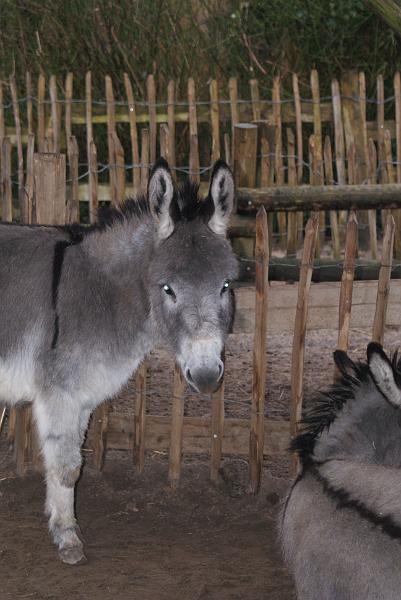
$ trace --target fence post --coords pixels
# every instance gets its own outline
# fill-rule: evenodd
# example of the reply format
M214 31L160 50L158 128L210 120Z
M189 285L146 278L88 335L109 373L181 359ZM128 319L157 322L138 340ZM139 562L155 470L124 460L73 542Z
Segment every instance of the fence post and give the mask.
M177 487L180 477L181 472L182 452L183 421L184 413L184 400L185 380L178 365L176 365L174 372L173 397L173 401L171 423L170 454L169 463L169 474L168 476L170 484L173 488Z
M298 287L298 296L295 320L292 354L291 373L291 396L290 419L290 431L292 440L297 435L299 423L302 415L303 389L304 358L308 308L308 301L313 268L313 262L317 240L319 220L319 213L315 213L310 218L305 229L305 238ZM292 467L297 470L298 464L295 460Z
M264 440L264 414L266 379L266 352L267 318L268 276L269 256L269 249L267 215L265 210L262 206L258 211L256 218L255 277L256 294L255 301L255 323L253 357L253 373L252 396L250 442L250 490L254 495L259 491L260 487L263 462Z
M393 251L395 232L395 221L393 216L389 215L386 223L383 242L381 265L379 275L377 295L372 337L373 341L383 344L387 308L390 285L391 274L393 255Z
M339 322L338 345L338 349L346 351L348 347L348 342L351 314L353 286L355 266L355 261L357 253L358 241L358 223L356 217L355 212L351 211L349 217L347 226L346 237L345 253L343 270L340 293L339 308Z

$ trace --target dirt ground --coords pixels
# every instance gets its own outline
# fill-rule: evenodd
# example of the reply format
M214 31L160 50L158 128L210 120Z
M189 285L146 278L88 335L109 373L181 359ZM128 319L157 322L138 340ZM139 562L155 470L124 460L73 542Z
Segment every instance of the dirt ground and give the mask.
M247 462L241 457L224 458L219 484L215 487L209 483L207 457L185 456L182 481L178 490L173 492L167 485L167 454L148 452L144 474L137 474L127 453L109 451L104 472L100 475L92 468L89 453L78 487L76 509L86 543L87 565L70 567L60 563L46 530L46 522L43 515L44 483L36 473L19 480L14 474L11 454L3 432L0 439L0 548L0 600L30 599L113 600L132 598L140 600L289 600L295 598L292 582L282 562L276 538L276 522L278 510L289 481L287 457L266 457L262 490L257 498L247 495ZM252 336L232 336L227 348L226 411L227 416L244 417L249 415L251 380ZM269 337L266 408L267 417L274 419L288 417L291 334ZM308 332L305 362L305 403L309 402L315 391L327 385L333 374L331 354L336 344L336 333L332 331ZM150 358L148 380L148 411L155 414L168 414L170 409L167 390L171 389L171 360L164 351L159 351ZM210 415L209 398L188 394L185 414ZM352 330L350 353L355 358L364 356L370 331ZM114 410L131 412L133 403L131 383L114 405ZM393 349L401 344L401 329L386 331L386 347Z

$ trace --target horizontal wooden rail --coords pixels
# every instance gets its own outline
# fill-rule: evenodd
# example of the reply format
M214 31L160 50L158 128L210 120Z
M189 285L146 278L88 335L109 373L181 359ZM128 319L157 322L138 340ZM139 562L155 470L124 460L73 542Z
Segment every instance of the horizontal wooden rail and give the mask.
M313 186L309 185L295 186L280 186L255 189L247 188L239 188L237 192L238 196L238 209L245 211L256 211L260 206L264 206L267 211L302 211L366 209L395 208L401 208L401 184L384 184L370 185L341 185Z

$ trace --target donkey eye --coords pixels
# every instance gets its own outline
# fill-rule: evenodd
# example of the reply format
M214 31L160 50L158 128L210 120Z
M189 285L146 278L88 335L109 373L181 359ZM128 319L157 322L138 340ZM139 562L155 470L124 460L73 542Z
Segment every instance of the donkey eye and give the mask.
M227 279L224 283L223 288L222 286L221 292L222 294L226 292L229 289L230 285L230 281L228 280Z
M165 283L162 287L163 291L168 295L175 299L176 297L174 292L170 286L166 284Z

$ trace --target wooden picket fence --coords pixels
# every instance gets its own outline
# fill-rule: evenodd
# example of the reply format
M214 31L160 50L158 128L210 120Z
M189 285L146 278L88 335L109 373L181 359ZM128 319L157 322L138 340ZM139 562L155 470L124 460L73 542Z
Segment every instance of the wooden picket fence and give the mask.
M123 76L125 95L116 100L112 77L105 76L105 99L93 99L92 94L92 75L88 71L85 81L85 98L74 98L74 74L68 73L64 81L39 75L36 83L27 72L25 90L18 89L13 76L7 85L0 82L0 159L2 219L7 220L12 217L12 191L17 186L22 220L29 221L33 153L66 150L68 161L68 201L71 208L67 219L74 220L79 214L79 201L89 201L89 219L94 221L99 201L109 200L116 204L126 195L134 194L146 187L149 167L160 154L166 157L178 176L183 171L199 182L208 174L212 162L222 155L233 167L238 188L311 186L401 184L401 74L395 73L390 97L385 97L383 76L377 76L375 97L367 98L365 74L352 72L332 81L330 96L321 97L318 72L312 69L309 84L301 83L295 73L286 81L274 76L271 95L262 98L260 81L253 79L249 82L248 99L240 98L238 79L230 78L227 84L214 80L210 80L208 97L198 98L196 90L201 84L189 78L186 98L178 98L174 81L169 82L166 90L157 90L154 75L146 77L146 99L137 98L128 75ZM308 213L279 211L269 217L271 251L278 245L290 257L300 252ZM329 238L331 256L340 259L348 215L345 210L320 211L320 232L316 249L316 256L328 254L324 248ZM359 242L373 260L377 259L380 248L377 235L382 233L386 214L377 212L374 207L359 213ZM240 200L238 217L233 221L232 236L240 239L234 243L235 248L249 258L254 254L254 225L242 214L255 207ZM401 258L400 211L394 214L396 222L395 252L397 259ZM107 156L98 157L99 139L107 133Z
M211 397L211 418L184 417L185 383L180 371L176 366L174 374L172 413L170 417L148 414L146 410L146 363L141 366L136 376L136 398L133 417L111 411L107 403L97 409L92 420L87 443L93 454L94 465L101 471L109 449L127 450L132 453L133 461L140 471L145 467L145 450L169 450L169 482L176 487L180 478L183 454L210 454L210 479L217 481L223 454L247 456L249 460L249 488L254 494L260 489L264 455L285 454L291 437L297 433L302 412L305 344L308 329L338 328L338 348L347 350L351 321L353 327L372 327L372 339L383 343L385 324L400 325L401 305L401 282L393 280L390 288L395 234L395 220L389 212L386 219L379 276L378 281L354 282L357 247L358 226L356 213L351 210L347 219L344 258L341 283L311 285L321 215L315 211L307 222L302 252L299 283L289 286L285 284L268 285L269 251L269 235L267 213L261 206L256 216L255 287L239 287L236 291L237 310L233 333L254 333L252 397L250 419L225 418L224 385ZM34 154L33 158L32 189L31 202L38 222L53 224L68 221L70 212L66 201L65 155L57 154ZM291 384L290 422L265 418L265 384L274 377L274 373L266 373L266 352L270 332L291 330L293 334ZM18 474L24 474L32 463L39 464L30 408L23 407L9 413L8 436L14 442Z

